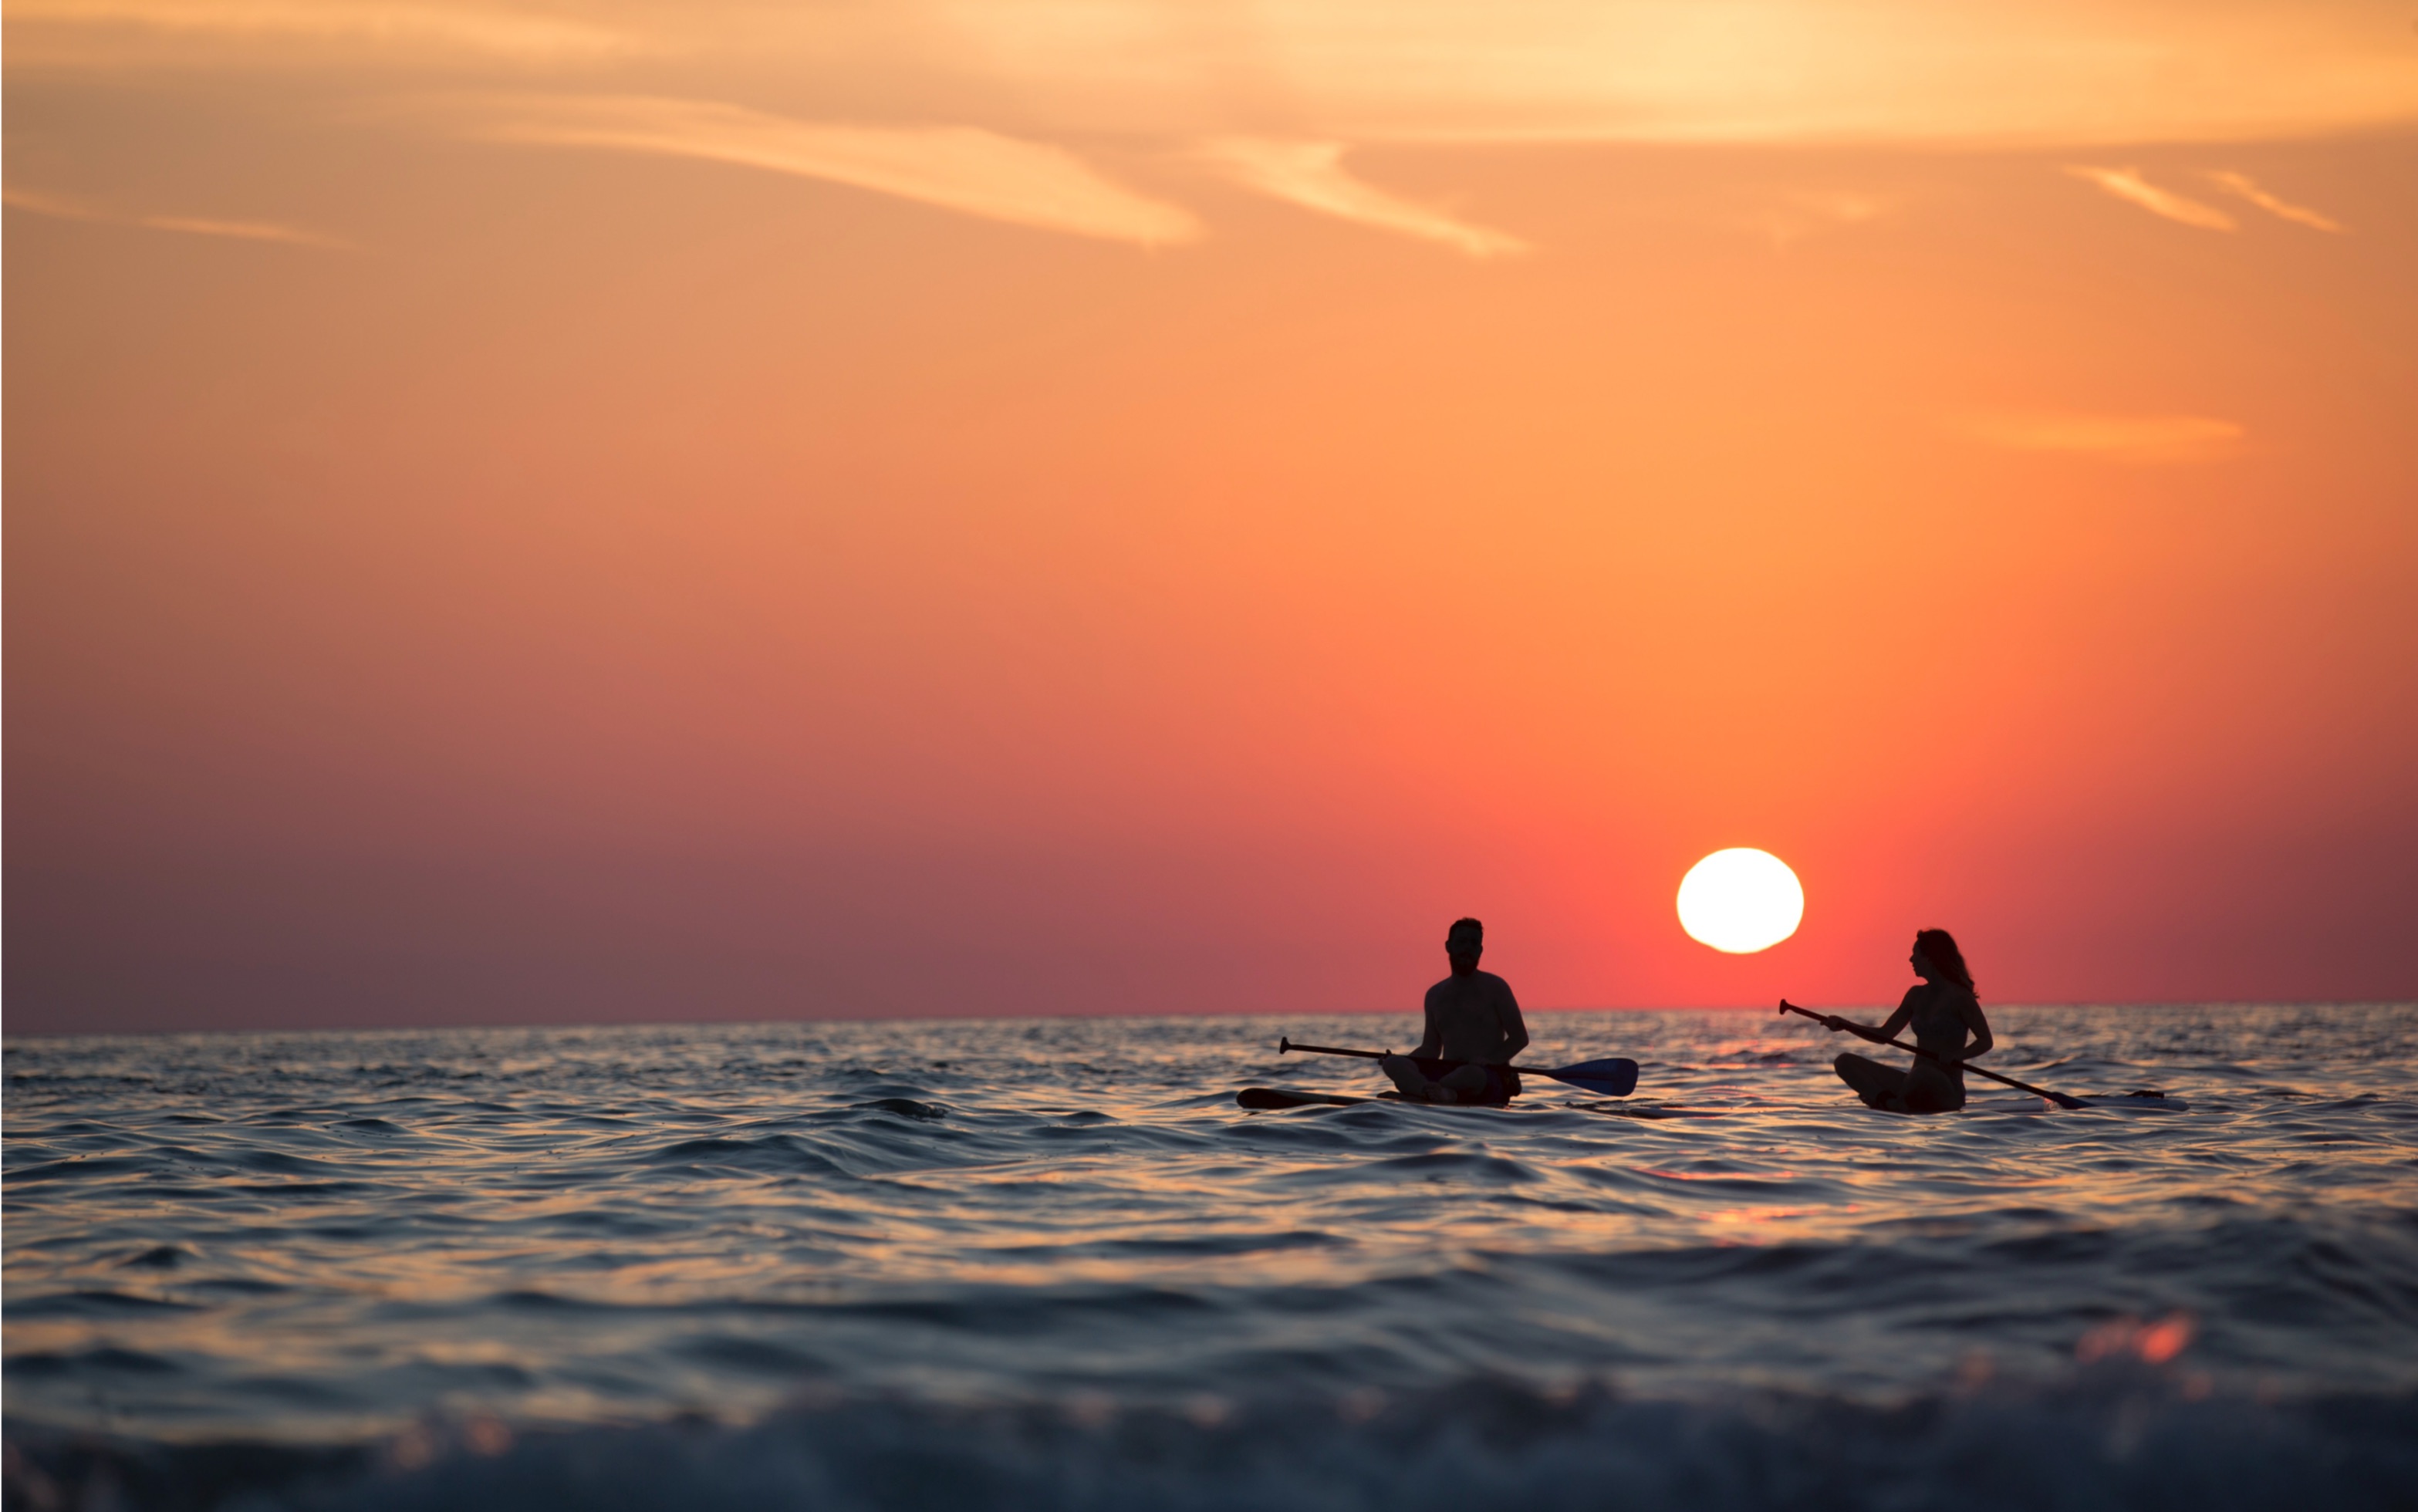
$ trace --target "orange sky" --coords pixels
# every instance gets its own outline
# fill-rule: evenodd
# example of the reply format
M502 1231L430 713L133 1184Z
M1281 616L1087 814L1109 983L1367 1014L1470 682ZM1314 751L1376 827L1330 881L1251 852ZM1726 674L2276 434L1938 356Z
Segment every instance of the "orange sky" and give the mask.
M523 7L283 0L11 0L6 21L8 1025L11 1031L1051 1012L1411 1010L1457 913L1487 918L1492 966L1535 1007L1889 999L1915 926L1955 929L1991 1001L2410 997L2418 981L2418 25L2375 4L1149 4ZM1672 894L1697 856L1734 844L1773 849L1805 880L1804 928L1763 956L1722 957L1680 933Z

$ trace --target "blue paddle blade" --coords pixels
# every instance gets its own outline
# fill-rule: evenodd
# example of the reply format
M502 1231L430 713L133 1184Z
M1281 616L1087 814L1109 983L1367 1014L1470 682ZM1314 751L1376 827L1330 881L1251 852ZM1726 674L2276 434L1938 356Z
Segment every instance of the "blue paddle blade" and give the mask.
M1549 1077L1598 1094L1624 1098L1633 1091L1638 1079L1638 1062L1628 1059L1603 1059L1550 1070L1535 1070L1528 1073Z

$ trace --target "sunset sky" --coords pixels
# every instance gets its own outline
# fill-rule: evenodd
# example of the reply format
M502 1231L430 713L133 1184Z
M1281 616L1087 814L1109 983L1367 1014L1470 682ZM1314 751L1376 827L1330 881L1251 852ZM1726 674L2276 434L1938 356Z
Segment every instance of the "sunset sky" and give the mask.
M1486 919L1492 967L1534 1008L1894 1000L1915 927L1955 930L1989 1002L2377 999L2418 989L2418 8L2357 0L1729 3L1339 0L502 5L314 0L10 0L6 9L6 1027L20 1031L1055 1013L1412 1011L1457 914ZM1762 955L1722 956L1680 931L1673 897L1691 863L1732 845L1776 852L1804 881L1802 929Z

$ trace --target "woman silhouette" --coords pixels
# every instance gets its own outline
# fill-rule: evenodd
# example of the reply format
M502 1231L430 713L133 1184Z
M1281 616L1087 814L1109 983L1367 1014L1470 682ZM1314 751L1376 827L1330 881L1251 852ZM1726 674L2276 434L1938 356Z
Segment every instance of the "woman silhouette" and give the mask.
M1909 962L1923 983L1909 989L1887 1022L1877 1030L1830 1015L1821 1020L1830 1031L1850 1032L1876 1043L1887 1043L1901 1029L1911 1025L1920 1052L1910 1069L1902 1071L1854 1053L1841 1053L1833 1062L1837 1074L1870 1107L1909 1113L1953 1112L1965 1104L1963 1063L1990 1050L1996 1042L1974 990L1973 979L1951 935L1935 927L1918 932Z

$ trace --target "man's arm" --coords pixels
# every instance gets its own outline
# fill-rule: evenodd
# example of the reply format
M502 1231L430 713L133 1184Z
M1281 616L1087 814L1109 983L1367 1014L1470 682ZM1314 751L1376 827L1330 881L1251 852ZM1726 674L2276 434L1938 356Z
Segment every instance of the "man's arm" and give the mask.
M1505 982L1497 1008L1498 1020L1504 1032L1506 1047L1504 1061L1507 1064L1517 1057L1530 1043L1530 1037L1515 997Z
M1416 1058L1433 1059L1440 1056L1442 1030L1437 1010L1437 988L1431 987L1424 1001L1424 1029L1423 1037L1414 1054Z

